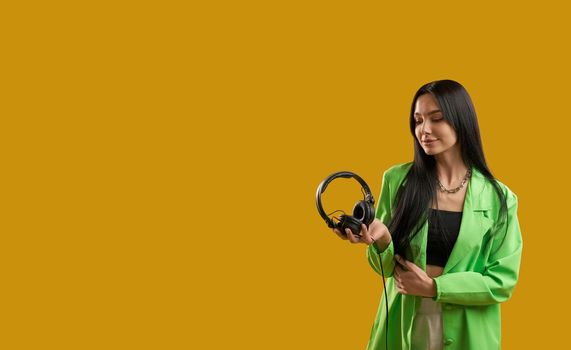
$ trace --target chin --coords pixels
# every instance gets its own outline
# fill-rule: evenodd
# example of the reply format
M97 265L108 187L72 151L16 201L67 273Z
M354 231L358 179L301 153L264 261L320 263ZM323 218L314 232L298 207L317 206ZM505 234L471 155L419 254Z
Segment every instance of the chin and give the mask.
M429 149L425 149L425 153L428 155L429 155L433 156L438 154L441 153L439 150Z

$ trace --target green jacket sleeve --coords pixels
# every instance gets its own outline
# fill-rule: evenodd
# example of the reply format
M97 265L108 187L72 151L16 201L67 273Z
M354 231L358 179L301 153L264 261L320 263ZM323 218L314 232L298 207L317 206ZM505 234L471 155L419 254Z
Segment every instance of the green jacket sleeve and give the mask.
M394 257L394 247L391 239L390 245L383 251L380 251L376 245L374 244L369 245L367 249L367 255L368 261L373 270L380 275L384 272L384 277L391 277L393 274L395 264ZM391 219L391 206L392 196L387 173L385 170L383 176L377 209L375 217L388 226Z
M461 272L449 273L433 278L436 284L437 294L433 299L439 302L467 305L485 305L499 303L506 301L510 298L518 279L522 246L522 240L517 213L518 203L517 196L508 190L507 197L507 204L508 210L507 221L496 230L492 243L492 252L487 262L483 273L475 272Z

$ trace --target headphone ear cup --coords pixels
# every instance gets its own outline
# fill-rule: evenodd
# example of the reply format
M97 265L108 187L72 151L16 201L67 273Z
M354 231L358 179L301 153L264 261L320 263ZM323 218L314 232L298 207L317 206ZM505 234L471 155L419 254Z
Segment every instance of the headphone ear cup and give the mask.
M375 207L371 203L364 201L358 201L353 209L353 216L357 219L363 223L368 226L373 222L375 215Z
M358 201L355 205L353 209L353 217L358 220L362 222L366 220L367 214L367 206L365 201Z
M374 206L375 205L368 202L365 202L366 210L365 208L365 213L366 213L365 217L362 221L367 225L367 227L374 221L375 217L376 210Z
M342 232L345 233L345 229L348 228L351 230L354 235L360 236L361 228L361 221L351 216L346 215L342 215L340 223L342 227Z

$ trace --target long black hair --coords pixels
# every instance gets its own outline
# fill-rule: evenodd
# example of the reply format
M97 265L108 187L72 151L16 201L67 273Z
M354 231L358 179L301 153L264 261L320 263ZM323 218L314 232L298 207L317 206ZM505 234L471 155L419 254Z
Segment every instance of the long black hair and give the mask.
M398 189L396 197L396 207L389 226L394 245L395 253L408 258L406 253L412 239L420 230L428 218L428 209L431 202L437 203L437 175L436 162L433 155L427 155L416 137L415 131L416 125L414 117L416 101L422 95L429 93L436 99L444 117L457 134L457 141L460 145L462 158L468 168L475 167L487 178L494 187L500 199L500 222L507 219L507 207L505 195L486 164L475 109L468 93L462 85L452 80L438 80L426 84L419 88L413 98L410 115L410 129L414 142L414 162L406 177L406 186L402 186Z

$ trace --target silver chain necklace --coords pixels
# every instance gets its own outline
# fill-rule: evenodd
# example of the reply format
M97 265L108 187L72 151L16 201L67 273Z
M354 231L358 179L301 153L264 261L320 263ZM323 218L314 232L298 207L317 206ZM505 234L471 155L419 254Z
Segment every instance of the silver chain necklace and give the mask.
M442 192L453 193L455 193L462 189L465 184L467 181L471 176L471 169L468 169L466 174L461 183L460 186L450 190L445 188L439 180L437 179L439 185Z

